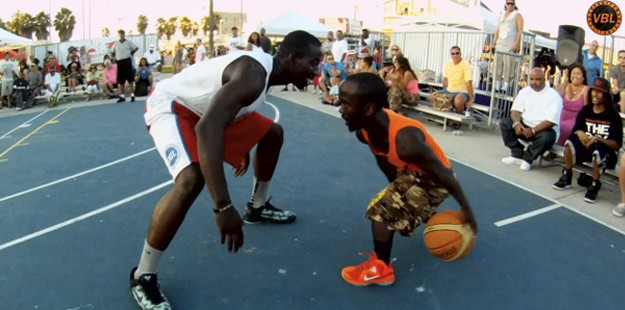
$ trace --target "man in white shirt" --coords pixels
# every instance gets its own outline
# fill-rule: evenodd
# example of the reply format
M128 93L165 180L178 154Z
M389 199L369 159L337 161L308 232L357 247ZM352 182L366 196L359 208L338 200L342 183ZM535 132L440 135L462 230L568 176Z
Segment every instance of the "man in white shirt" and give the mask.
M238 28L236 27L232 27L232 35L233 36L228 39L226 48L228 49L228 53L235 52L233 51L240 50L244 50L247 46L245 39L238 35Z
M61 76L56 71L54 66L51 66L49 73L45 77L45 92L46 100L50 102L50 107L54 106L58 103L57 101L57 97L60 91L61 80Z
M343 33L340 29L336 33L336 35L337 39L333 42L332 47L332 52L335 61L344 62L342 63L346 64L348 60L344 59L343 57L348 51L348 46L347 42L344 38Z
M5 56L5 61L0 66L0 73L2 76L2 80L0 92L0 107L2 109L1 98L5 96L7 97L8 107L12 107L12 102L11 96L13 92L13 83L14 67L14 63L10 61L10 53L6 51Z
M204 45L201 40L201 39L198 38L196 41L196 45L195 62L196 64L207 59L206 54L206 49Z
M515 99L511 109L511 116L501 121L500 125L504 144L511 149L511 156L503 158L502 162L508 165L513 164L520 165L521 170L528 171L531 167L532 162L546 151L550 150L558 139L560 118L563 105L562 97L553 89L545 85L544 71L540 68L536 68L531 71L530 78L530 87L526 87L521 90ZM526 150L518 139L533 142Z

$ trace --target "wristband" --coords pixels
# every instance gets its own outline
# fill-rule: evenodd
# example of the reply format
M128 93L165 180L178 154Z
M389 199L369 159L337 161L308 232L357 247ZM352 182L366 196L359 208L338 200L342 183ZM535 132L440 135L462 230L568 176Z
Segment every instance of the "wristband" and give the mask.
M230 204L224 207L215 209L213 210L215 214L216 213L220 213L234 206L233 205L231 202Z
M515 128L516 128L516 126L520 124L520 122L515 122L512 127Z
M532 132L535 136L536 133L534 128L530 128L532 129Z

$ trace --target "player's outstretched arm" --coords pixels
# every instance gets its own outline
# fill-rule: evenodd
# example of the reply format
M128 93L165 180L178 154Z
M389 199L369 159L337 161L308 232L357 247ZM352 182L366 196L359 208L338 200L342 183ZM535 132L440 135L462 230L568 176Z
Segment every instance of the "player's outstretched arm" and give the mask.
M402 129L398 132L396 137L397 153L398 157L403 161L414 164L420 168L431 179L444 187L458 202L465 216L465 221L471 225L475 232L477 232L477 226L468 202L458 181L450 169L444 166L443 164L434 153L432 149L425 141L425 135L421 130L415 127L407 127Z

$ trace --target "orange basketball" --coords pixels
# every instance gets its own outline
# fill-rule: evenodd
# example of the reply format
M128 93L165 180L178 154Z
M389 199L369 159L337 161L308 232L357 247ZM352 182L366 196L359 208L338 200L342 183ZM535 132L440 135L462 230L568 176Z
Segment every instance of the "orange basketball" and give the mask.
M442 260L447 261L454 261L459 260L465 257L471 252L475 242L475 236L472 230L468 224L463 223L463 216L461 212L450 210L446 210L437 213L427 222L424 233L424 242L430 253Z

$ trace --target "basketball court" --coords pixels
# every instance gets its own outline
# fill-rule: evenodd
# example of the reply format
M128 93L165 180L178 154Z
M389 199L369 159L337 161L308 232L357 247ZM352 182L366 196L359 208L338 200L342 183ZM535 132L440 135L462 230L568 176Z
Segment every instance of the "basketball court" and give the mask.
M353 287L340 277L342 267L359 264L367 258L357 253L372 251L370 224L363 216L367 204L387 183L367 146L359 142L339 118L271 96L267 100L274 105L264 105L259 112L280 121L285 130L283 152L270 190L273 205L297 212L298 220L289 226L245 225L245 247L237 254L230 254L220 243L208 190L203 191L158 267L161 287L175 309L618 309L622 307L625 249L624 235L539 196L453 160L453 166L474 209L480 230L472 254L454 263L441 262L427 252L422 240L422 226L412 239L396 237L393 255L397 280L392 287ZM61 106L41 114L30 114L0 119L0 176L0 271L0 297L3 309L138 309L129 292L129 272L138 263L154 206L173 183L143 123L144 102L69 108ZM252 192L252 170L237 180L227 168L230 195L241 213ZM459 209L453 197L444 202L441 209Z

